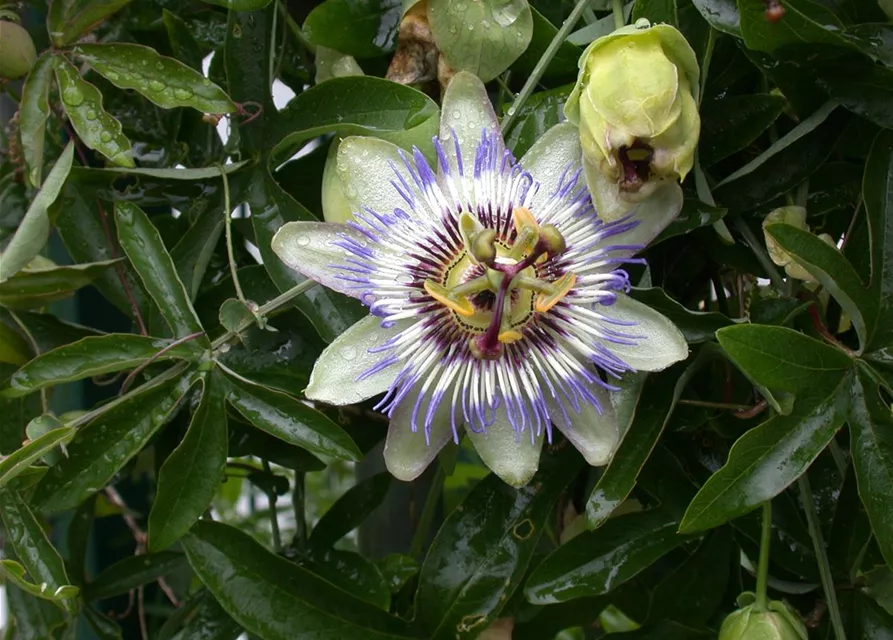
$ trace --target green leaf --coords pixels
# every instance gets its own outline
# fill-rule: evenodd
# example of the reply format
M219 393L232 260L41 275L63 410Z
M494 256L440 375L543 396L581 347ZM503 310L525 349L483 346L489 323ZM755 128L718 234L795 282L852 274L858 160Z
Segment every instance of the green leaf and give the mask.
M184 359L193 360L202 353L194 344L188 342L171 347L171 341L134 334L110 334L101 336L89 337L42 354L29 362L15 373L9 380L9 388L2 392L3 396L12 397L21 396L46 387L109 373L131 369L153 358L157 360ZM163 349L168 349L162 355L158 355Z
M405 148L417 145L424 151L430 149L430 138L437 133L439 110L436 103L423 93L410 87L376 77L354 76L328 80L302 93L290 102L277 119L275 129L271 134L273 145L272 154L277 158L285 159L301 143L316 136L332 133L342 136L353 135L368 135L383 139Z
M729 209L709 205L696 199L688 198L684 200L682 211L677 218L672 221L648 246L653 246L672 237L686 234L696 229L711 225L723 219Z
M75 605L67 600L77 594L77 588L70 585L62 559L49 541L41 525L17 491L9 489L0 492L0 517L4 523L6 543L11 547L34 582L41 585L40 591L55 597L63 598L60 604L65 610L74 611ZM8 571L12 568L4 564L4 568Z
M17 331L0 322L0 363L6 363L18 366L25 364L32 356L31 346Z
M163 552L135 555L119 561L105 569L85 588L84 596L86 600L91 601L103 600L115 596L128 593L132 589L154 581L184 567L186 563L186 556L180 552L163 551Z
M893 482L893 421L889 404L881 396L877 379L865 365L860 364L856 369L851 391L852 402L848 421L852 440L851 448L860 497L866 509L879 547L888 565L893 566L893 506L889 499L889 488Z
M102 95L98 88L81 77L77 68L60 56L55 58L54 69L62 101L62 106L79 138L88 147L100 153L115 164L126 167L134 167L130 140L122 133L121 123L104 109Z
M600 527L627 497L633 489L640 471L652 452L672 414L681 393L691 376L701 366L698 360L687 367L678 365L662 375L649 375L641 386L634 389L637 402L628 402L634 406L632 420L617 450L589 496L585 507L588 528Z
M181 338L203 332L203 330L183 284L179 278L174 264L162 241L160 234L144 212L138 206L124 202L118 202L115 208L115 215L120 243L150 295L158 306L175 337ZM206 336L200 336L196 342L204 347L209 344Z
M40 188L44 166L44 150L47 121L50 115L49 95L53 80L53 55L47 52L41 55L26 78L22 91L22 99L20 104L19 131L29 180L32 186Z
M218 522L199 521L182 544L195 572L225 610L246 630L267 640L336 640L353 635L371 640L389 640L413 637L406 623L344 592L310 572L263 548L250 535Z
M52 43L57 47L61 47L75 41L83 34L130 3L132 0L53 0L50 4L48 19L48 29Z
M517 159L521 157L550 129L562 120L563 107L572 88L572 84L551 90L539 92L532 95L519 111L514 123L507 133L506 138L506 144L512 151Z
M67 619L63 612L56 606L45 600L29 596L24 589L17 587L15 583L9 582L6 585L7 602L10 619L15 620L14 627L16 640L45 640L52 637L55 630L64 625Z
M451 0L428 0L428 20L436 42L445 59L453 69L470 71L486 82L491 81L513 64L528 47L533 35L533 18L527 0L512 0L508 2L469 2L458 6Z
M818 80L829 96L847 109L885 128L893 126L893 70L877 65L858 65L850 64L824 68Z
M273 251L271 245L273 236L288 221L314 219L310 213L276 183L266 170L260 170L253 182L253 190L249 197L252 225L264 266L278 288L283 292L306 280L304 276L286 266ZM367 314L365 308L358 302L322 287L315 287L295 300L295 305L310 321L323 339L330 342Z
M845 31L844 36L859 47L861 51L876 61L880 62L889 67L893 67L893 25L880 23L869 23L850 26Z
M530 9L533 20L533 32L528 46L512 65L510 71L523 77L529 76L543 56L557 34L558 29L532 5ZM572 36L581 34L577 32L561 43L541 77L545 80L573 81L576 77L578 60L584 51L578 46L582 43L574 40ZM629 4L624 15L629 16ZM521 157L521 153L515 153L516 157ZM614 27L610 26L608 33Z
M24 446L8 456L0 460L0 491L9 482L21 473L37 460L47 453L54 450L59 444L67 444L74 437L75 428L63 427L51 430L32 440Z
M840 375L836 381L831 382L814 376L811 384L802 388L789 415L776 415L743 435L732 447L727 463L709 479L691 502L680 526L680 531L689 533L714 527L747 513L780 493L803 473L827 445L846 419L847 388L852 376Z
M647 18L652 24L663 23L669 24L675 27L679 27L679 22L677 4L676 0L635 0L633 7L632 18L633 22L641 18Z
M312 547L323 548L332 546L351 531L358 527L383 501L391 485L391 476L387 473L379 473L352 487L332 505L313 528L309 541Z
M559 451L543 455L540 473L525 487L515 491L492 473L477 484L459 507L451 513L439 531L422 565L416 601L417 613L416 618L425 638L474 638L496 618L523 578L558 497L581 467L581 461L572 448L566 445Z
M841 35L843 25L834 13L824 5L812 0L786 0L784 4L784 14L778 21L771 21L766 18L766 4L761 0L739 0L741 32L748 48L757 51L771 52L785 45L797 45L806 43L820 45L828 45L855 49L853 45Z
M730 96L703 102L701 110L701 135L698 150L702 166L708 167L731 155L746 148L758 138L779 116L787 103L784 97L771 94L753 94L741 96Z
M377 561L377 565L379 569L389 586L391 593L395 596L406 585L408 581L418 574L420 568L415 559L410 556L402 554L394 553L386 556Z
M658 311L672 321L682 332L687 342L691 344L712 341L716 331L731 324L732 320L718 312L705 312L689 310L668 296L664 290L658 287L644 289L633 289L629 294L635 299Z
M171 250L171 257L176 266L177 272L186 289L190 300L195 301L203 280L213 256L224 227L224 218L215 207L211 206L203 212Z
M149 515L148 534L149 550L156 551L168 547L185 534L209 507L223 479L228 449L228 439L226 413L226 382L216 370L209 376L205 377L200 404L193 414L188 430L182 441L162 465L158 475L158 487L153 506Z
M108 267L114 265L115 261L64 266L58 266L37 269L27 268L0 284L0 304L13 309L32 309L46 306L53 302L70 297L77 290L89 284L104 273Z
M223 7L235 11L253 11L261 9L269 5L272 0L201 0L205 3Z
M863 587L863 591L868 595L873 598L891 615L893 615L893 573L887 565L881 565L865 573L864 577L867 584Z
M37 255L48 241L50 226L47 210L57 198L67 178L71 167L74 149L74 144L69 144L60 156L39 192L32 201L24 217L19 224L14 234L0 254L0 282L4 282L17 273Z
M341 428L321 413L290 396L253 383L224 368L229 385L227 399L234 408L256 427L290 444L300 446L313 453L349 460L359 460L361 456L355 444Z
M172 636L183 638L200 638L204 640L234 640L242 633L242 629L223 609L213 596L206 590L202 590L197 595L198 601L195 607L190 613L190 617L179 636ZM170 636L163 636L158 640L169 640Z
M159 55L154 49L136 44L116 43L112 44L80 44L73 49L74 55L78 56L118 88L135 90L161 108L191 107L203 113L218 114L237 112L237 107L221 88L214 84L200 73L175 59Z
M26 576L27 572L24 566L13 560L3 558L0 562L0 578L4 578L6 582L13 585L35 597L50 601L67 610L72 610L73 604L64 601L77 597L79 589L74 585L64 585L55 589L51 588L47 582L36 583L29 581Z
M824 286L849 316L858 334L862 352L868 345L869 337L873 335L879 312L877 298L869 292L856 271L844 255L835 247L830 246L810 232L784 224L770 224L764 228L778 243L785 250L817 280Z
M390 610L391 596L387 583L376 565L357 553L335 549L312 550L309 557L301 561L301 566L340 589L363 601L385 611Z
M227 331L231 331L235 333L239 333L241 328L247 323L252 323L256 317L253 311L243 302L235 298L231 298L224 301L219 310L219 322Z
M122 631L119 625L107 616L95 610L93 607L88 606L83 608L83 615L90 627L96 635L99 640L122 640Z
M843 372L853 366L853 360L839 349L788 328L762 325L744 324L717 330L717 339L736 364L759 384L772 388L792 392L796 392L813 387L823 380L839 380Z
M870 239L870 253L871 275L869 287L871 292L881 303L885 310L889 309L889 301L893 292L893 230L893 150L893 134L885 130L876 137L866 162L862 187ZM870 337L867 350L889 348L888 322L878 322L878 331Z
M111 184L125 176L141 176L155 178L161 181L205 181L221 179L221 171L232 179L232 175L251 164L251 160L237 162L220 166L196 168L165 168L121 167L90 168L80 167L75 168L73 174L76 179L83 182L94 181L106 181ZM167 185L160 185L159 189L166 190ZM142 181L142 185L146 186L146 181ZM163 198L167 198L169 194L165 194Z
M314 8L307 17L303 26L305 36L315 45L327 47L339 52L359 58L377 57L394 50L402 14L402 0L326 0Z
M612 518L598 529L581 533L551 553L532 572L526 584L524 593L528 601L537 605L552 604L578 598L604 594L637 575L667 553L692 538L678 534L676 521L660 509L633 513Z
M648 618L651 622L665 619L695 626L704 626L724 601L732 566L733 541L730 527L723 527L709 534L689 557L658 585L652 594Z
M702 16L713 28L717 30L739 38L741 37L741 32L740 17L737 6L734 0L693 0L693 4L698 11Z
M184 377L174 382L164 382L143 390L100 414L84 427L80 428L67 449L68 455L49 470L36 488L31 503L47 511L55 512L74 507L88 496L98 491L132 458L139 453L149 440L173 415L191 384L189 377Z
M832 567L838 574L850 579L854 577L861 563L867 546L872 537L871 526L863 504L859 498L854 465L849 465L842 485L837 496L837 504L828 540L828 556Z

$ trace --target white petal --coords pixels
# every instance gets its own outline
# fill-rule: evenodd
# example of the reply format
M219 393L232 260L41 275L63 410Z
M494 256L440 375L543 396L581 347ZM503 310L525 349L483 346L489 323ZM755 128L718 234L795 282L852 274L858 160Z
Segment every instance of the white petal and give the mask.
M561 123L549 129L528 151L520 161L521 166L528 172L539 185L539 190L532 196L529 207L534 212L542 210L556 191L562 177L570 177L581 166L582 152L579 137L579 129L568 123Z
M422 474L443 447L453 436L450 418L450 393L446 394L434 414L429 434L430 444L426 439L423 424L428 402L424 400L417 416L418 431L413 432L411 424L415 401L417 396L415 392L410 392L393 412L384 448L384 457L387 469L394 477L404 481L412 481Z
M589 402L580 402L581 411L578 413L568 404L564 402L565 412L558 405L559 401L547 394L547 402L553 423L582 454L588 463L593 466L603 466L609 461L619 442L620 435L617 418L609 393L598 387L589 387L598 398L602 409L601 413Z
M380 214L392 214L397 207L412 215L412 209L391 181L396 182L406 189L395 173L396 169L404 178L412 195L420 202L421 195L410 177L400 153L400 148L390 142L370 137L351 136L344 139L338 148L336 164L345 197L352 207L354 212L362 213L366 207ZM407 158L412 158L412 154L404 151Z
M614 409L621 435L625 434L633 420L640 395L648 372L626 372L619 381L612 381L613 385L619 387L619 390L610 392L610 399Z
M363 234L344 224L298 221L285 223L277 232L271 242L273 251L286 265L313 280L333 290L358 298L364 293L364 289L357 287L357 283L348 281L338 277L342 272L332 266L345 264L345 250L334 243L342 239L339 235L346 235L364 244L368 241Z
M634 228L622 234L612 236L610 240L617 244L626 244L647 246L678 216L682 209L683 203L683 192L677 182L665 182L654 191L647 199L635 206L633 216L638 223ZM613 255L622 255L618 253Z
M393 328L385 329L380 326L381 318L369 316L353 325L324 350L316 362L304 395L309 399L336 405L345 405L359 402L386 391L394 381L400 369L399 362L360 380L360 376L386 357L387 353L370 353L369 349L378 347L414 323L414 319L398 321Z
M484 130L489 131L499 131L499 121L493 109L485 87L478 77L468 72L462 71L454 76L447 87L443 101L439 136L448 158L455 162L455 145L453 133L458 136L465 176L473 175L475 155ZM502 138L500 134L498 144L502 147Z
M475 433L468 429L467 433L483 462L506 483L514 487L520 487L528 483L537 471L544 438L542 433L535 437L535 442L531 444L531 435L528 430L518 435L513 429L502 404L496 413L496 421L483 433Z
M618 292L616 302L611 306L598 305L596 310L610 318L631 324L627 326L617 325L611 327L618 331L635 337L635 346L606 341L604 346L636 371L659 371L688 357L688 346L680 330L666 317L644 304L632 299L624 294Z

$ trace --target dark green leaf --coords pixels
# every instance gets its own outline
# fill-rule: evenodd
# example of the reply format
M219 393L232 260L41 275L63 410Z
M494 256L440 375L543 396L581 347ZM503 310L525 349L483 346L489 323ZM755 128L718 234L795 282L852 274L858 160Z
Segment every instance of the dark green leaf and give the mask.
M849 465L842 487L837 495L837 504L828 541L828 555L832 567L840 575L850 579L855 575L872 534L866 511L858 495L857 479L853 465Z
M520 584L557 498L580 468L580 459L565 442L561 451L543 454L540 473L526 486L517 491L503 483L495 474L491 474L475 486L463 502L446 520L430 549L421 570L416 600L417 614L416 619L426 638L475 637L497 617L506 601Z
M38 60L26 78L22 91L22 100L20 106L20 115L19 128L22 146L30 182L35 187L40 187L44 168L44 152L46 124L50 114L49 95L53 78L53 58L51 53L44 53Z
M677 522L663 511L652 510L623 515L609 520L598 529L580 534L550 554L532 573L525 587L525 594L529 602L540 605L567 601L571 599L605 594L633 577L670 551L691 538L677 533Z
M181 338L203 332L201 325L196 315L184 286L178 275L174 264L161 239L159 232L142 210L133 204L121 202L116 204L115 215L120 243L140 277L147 291L156 303L175 337ZM206 336L200 336L196 343L206 347L208 343Z
M57 48L75 41L85 32L112 15L131 2L131 0L54 0L49 3L48 29L52 42Z
M75 585L83 586L87 578L86 571L88 553L90 549L90 542L95 516L98 495L94 495L83 502L74 513L66 535L66 566L68 574Z
M171 250L171 257L176 266L177 272L186 289L190 299L194 301L198 294L199 289L224 228L224 216L212 205L200 214L198 218Z
M213 596L208 591L202 591L200 600L195 610L195 614L183 629L181 636L184 640L188 638L198 640L234 640L241 635L242 629L223 609Z
M334 503L313 528L309 541L312 546L323 548L332 546L342 538L361 524L371 512L379 506L387 494L391 484L391 476L387 473L380 473L356 485L350 489Z
M155 551L166 548L185 534L191 526L209 507L222 480L227 457L226 382L216 370L204 379L201 401L193 415L187 432L182 441L166 460L158 473L158 486L154 504L149 516L148 535L149 550Z
M101 572L85 589L85 599L92 601L101 600L125 593L139 586L152 582L177 570L186 565L186 557L181 553L166 551L155 553L151 553L132 556L119 561Z
M871 273L870 290L888 309L890 296L893 292L893 214L893 133L884 130L875 140L866 162L863 183L863 194L869 229L870 241ZM867 349L889 348L888 327L882 324L889 324L889 320L885 323L880 323L876 335L872 335Z
M354 635L371 640L389 640L412 637L405 622L351 596L306 570L266 550L247 534L221 523L200 521L183 543L190 563L197 574L224 609L245 629L267 640L337 640Z
M258 428L291 444L300 446L314 453L350 460L358 460L361 454L351 439L341 428L321 413L290 396L250 382L225 369L229 387L227 399L237 411Z
M69 611L73 611L75 606L69 599L78 593L78 589L70 585L62 559L49 541L41 525L17 491L10 489L0 490L0 516L4 525L6 543L11 547L34 582L40 585L40 591L50 597L61 597L60 606ZM9 570L9 566L4 567Z
M0 282L6 281L19 271L34 258L48 241L50 226L47 210L57 198L68 176L73 158L74 144L69 144L58 159L39 193L32 201L24 217L18 225L15 233L0 253Z
M730 319L717 312L705 312L689 310L676 301L669 297L663 289L655 287L647 289L633 289L631 293L633 298L657 310L671 320L682 332L687 342L693 344L713 340L716 331L733 323Z
M877 381L865 365L859 365L852 383L852 404L848 421L852 440L851 448L860 496L865 507L879 546L888 564L893 565L893 507L889 499L889 488L893 482L893 420L889 405L881 396Z
M55 449L58 445L68 443L74 437L75 429L68 427L63 427L51 430L30 441L27 445L0 460L0 491L9 482L21 473L33 463L47 453Z
M769 94L753 94L749 95L724 97L711 101L707 101L702 104L701 136L698 149L702 165L708 167L725 158L747 147L757 139L778 117L786 105L786 100L780 96Z
M391 603L391 594L387 583L376 565L357 553L334 549L323 549L311 552L310 557L303 560L300 565L345 592L384 611L389 611Z
M533 20L533 32L529 44L524 51L512 65L510 70L524 78L529 75L543 56L553 39L557 35L558 29L534 7L530 7ZM580 47L569 38L561 44L543 73L543 78L567 82L574 80L577 74L577 63L583 51Z
M733 545L731 529L724 527L709 534L692 554L664 580L660 583L652 594L649 619L653 621L664 619L697 626L705 625L713 614L722 605L730 574Z
M741 16L741 31L745 42L751 50L771 52L784 45L797 45L807 43L846 47L854 47L840 35L843 30L843 25L834 13L823 4L809 0L786 0L784 4L784 14L780 19L771 21L766 18L767 5L761 0L739 0L738 4Z
M788 328L782 327L744 324L717 330L717 338L722 346L737 365L758 383L774 389L795 392L813 387L823 380L839 380L843 372L853 366L853 360L839 349Z
M13 583L8 582L5 586L7 597L7 602L10 619L14 621L15 640L46 640L53 637L54 630L64 625L66 618L61 610L48 601L32 597Z
M847 109L885 128L893 127L893 70L877 65L856 65L850 64L823 69L819 81L829 95Z
M90 627L96 635L99 640L122 640L122 631L119 625L107 616L95 610L93 607L88 606L83 608L83 613Z
M234 11L252 11L262 9L270 4L271 0L201 0L204 2L230 9Z
M740 17L736 3L732 0L693 0L693 4L707 22L715 29L736 37L741 37L740 26Z
M418 562L410 556L395 553L387 556L377 561L377 565L382 575L385 579L389 587L392 594L397 594L405 585L412 578L419 573L420 568Z
M633 7L632 20L634 21L640 18L646 18L652 23L665 23L677 27L679 24L677 6L676 0L636 0Z
M106 484L127 462L141 450L158 429L170 419L190 385L189 377L184 377L175 382L157 384L130 397L124 402L100 414L85 427L80 428L68 448L68 455L50 469L36 488L32 503L48 511L58 511L73 507Z
M256 317L254 313L246 304L239 300L234 298L226 299L219 309L219 323L228 331L238 333L246 325L250 326Z
M32 349L28 342L18 332L4 324L0 323L0 363L5 363L20 366L24 364L30 360L32 356Z
M276 156L284 156L302 142L319 135L334 133L341 135L369 135L384 139L406 148L416 144L423 149L429 148L431 135L436 135L439 111L436 103L419 91L381 78L358 76L331 79L300 94L281 113L271 140L275 141L272 152Z
M532 95L519 111L514 123L507 133L506 138L506 144L513 152L517 158L521 158L530 148L539 139L553 126L559 123L562 119L563 107L573 85L567 85L552 90L539 92Z
M42 354L18 370L9 380L9 388L3 391L3 395L11 397L25 395L42 388L113 372L131 369L153 357L157 360L182 359L193 359L202 353L191 341L171 347L172 341L133 334L109 334L101 336L89 337ZM158 352L168 348L160 357Z
M866 24L857 24L847 28L843 36L855 44L867 55L876 61L881 62L888 67L893 67L893 25L880 23L870 23Z
M80 76L78 69L61 57L56 57L54 67L55 73L64 109L77 135L86 146L100 153L115 164L126 167L134 167L131 143L123 133L121 123L106 111L103 105L103 96L97 87Z
M396 45L397 35L402 14L402 0L327 0L314 8L307 17L303 26L306 37L315 45L327 47L341 53L359 58L375 57L393 51Z
M50 303L70 297L77 290L87 285L106 272L109 267L115 264L114 260L103 262L64 266L57 266L36 269L27 268L0 284L0 304L13 309L33 309L48 306Z
M846 419L847 389L851 379L850 375L840 375L836 381L831 382L813 377L812 384L804 388L796 400L790 415L776 415L740 437L730 451L728 462L708 480L691 503L680 526L680 531L693 532L712 528L744 514L780 493L803 473L827 445Z
M162 108L190 107L204 113L219 114L236 112L237 108L222 89L193 69L175 59L159 55L154 49L136 44L117 43L113 44L80 44L73 49L73 53L119 88L135 90Z
M194 36L188 23L181 17L166 9L162 9L162 19L175 57L193 69L201 72L202 66L202 52Z
M696 199L685 199L682 210L677 218L673 220L670 224L650 245L651 246L675 236L686 234L696 229L714 224L726 215L727 209L708 205Z

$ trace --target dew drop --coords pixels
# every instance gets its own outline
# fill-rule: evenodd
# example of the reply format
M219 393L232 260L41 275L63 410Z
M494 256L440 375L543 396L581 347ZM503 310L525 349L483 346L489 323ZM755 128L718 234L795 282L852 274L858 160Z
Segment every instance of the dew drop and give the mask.
M303 235L302 236L298 236L296 239L297 244L301 246L306 246L310 243L310 239L309 236Z
M158 80L151 80L148 84L149 89L155 92L159 92L164 90L166 88L166 84Z
M164 69L164 65L159 61L158 63L157 61L155 66L158 71L163 71Z
M400 274L395 277L396 281L402 284L409 284L413 282L413 277L408 274Z
M452 113L453 118L457 119L457 120L461 118L462 115L460 111L458 110L454 110Z
M350 199L353 199L357 197L357 189L352 184L348 183L344 185L343 190L346 197Z
M346 346L340 351L341 355L344 360L350 361L355 359L357 354L356 348L352 346Z
M142 59L140 62L142 66L148 66L149 62L147 59Z
M111 71L107 71L105 75L111 81L116 81L119 79L119 75L117 72Z
M102 131L100 134L100 140L104 143L108 143L110 142L112 138L111 134L107 131Z
M97 119L98 115L96 111L96 110L91 108L87 110L85 115L88 120L93 121Z
M193 93L190 89L184 88L176 88L173 92L175 98L179 100L187 100L192 97Z
M80 89L74 86L70 86L63 90L62 97L63 102L72 107L78 106L84 102L84 96Z
M474 29L474 24L472 23L470 23L467 25L468 31L473 31Z
M457 28L455 25L451 25L453 26L450 26L449 30L451 34L456 34L457 32Z
M487 20L483 20L481 24L484 29L489 29L490 25L490 22Z
M507 27L514 23L527 5L524 0L501 0L503 1L493 8L493 16L496 22L503 27Z
M203 85L205 86L209 86L211 85L211 81L207 78L203 79Z

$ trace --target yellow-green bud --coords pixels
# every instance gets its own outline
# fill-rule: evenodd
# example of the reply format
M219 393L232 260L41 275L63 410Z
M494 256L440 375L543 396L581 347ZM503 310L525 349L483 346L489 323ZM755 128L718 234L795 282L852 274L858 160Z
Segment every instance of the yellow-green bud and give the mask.
M765 611L758 611L754 605L747 606L729 615L724 621L720 631L719 640L807 640L808 636L805 626L800 618L781 601L770 601Z
M787 252L777 242L766 230L767 225L783 223L805 231L810 231L809 226L806 222L807 210L799 206L785 206L773 210L764 219L762 225L768 253L774 264L784 268L788 276L807 282L816 282L812 275ZM832 237L827 234L820 234L819 238L831 246L836 246Z
M33 42L27 31L17 23L0 20L0 78L15 79L28 73L34 65L37 57L37 53Z
M579 126L588 183L600 214L607 219L615 219L636 203L646 199L663 181L683 179L692 168L700 130L700 120L697 108L699 71L694 52L680 32L670 25L651 25L645 20L627 26L597 40L588 47L580 59L578 80L565 106L567 119Z

